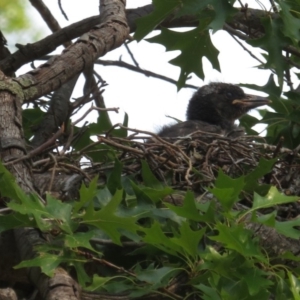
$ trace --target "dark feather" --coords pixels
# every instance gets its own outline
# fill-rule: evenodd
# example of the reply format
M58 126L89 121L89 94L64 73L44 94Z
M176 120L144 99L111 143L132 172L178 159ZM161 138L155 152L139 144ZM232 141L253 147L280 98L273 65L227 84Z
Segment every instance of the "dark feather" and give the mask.
M235 85L223 83L211 83L198 89L189 102L187 110L187 121L173 125L163 127L158 135L162 137L171 137L171 138L189 135L196 131L203 131L205 132L219 134L233 138L244 134L243 128L235 126L234 122L243 115L253 108L270 103L268 99L253 95L245 94L241 88Z

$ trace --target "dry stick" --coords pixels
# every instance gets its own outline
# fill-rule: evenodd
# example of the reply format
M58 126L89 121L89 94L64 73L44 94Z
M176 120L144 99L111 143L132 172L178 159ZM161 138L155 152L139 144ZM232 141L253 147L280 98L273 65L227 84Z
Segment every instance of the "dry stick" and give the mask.
M93 100L94 100L95 96L89 97L90 93L95 94L96 91L98 94L98 96L102 96L102 94L104 91L104 89L100 90L102 88L103 88L108 85L106 82L101 79L101 80L90 88L88 90L83 96L78 98L71 104L72 108L72 111L77 108L83 105L88 103ZM102 107L97 105L97 107L103 108ZM98 87L98 85L100 81L100 85Z
M229 25L225 23L223 27L223 29L230 33L230 34L238 37L242 40L246 41L250 39L250 37L242 32L233 28ZM284 46L282 49L282 50L287 51L292 54L298 57L300 57L300 51L296 48L290 45L288 46ZM299 69L299 64L289 61L292 65L295 64ZM257 38L264 36L262 35L264 34L260 34Z
M248 49L236 38L232 32L230 32L231 37L242 47L244 51L246 51L249 55L262 64L266 64L256 56ZM276 75L276 71L275 70L270 68L270 70L272 73ZM227 25L228 27L226 28L228 28L231 26ZM288 84L288 80L284 80L287 82Z
M240 4L243 9L245 7L241 1L242 0L238 0L238 1Z
M74 133L74 126L71 125L70 128L70 132L68 136L68 138L64 146L62 151L59 152L60 157L61 156L64 155L66 151L70 148L71 143L73 139Z
M282 147L284 141L284 137L281 136L279 140L273 153L273 158L275 158L278 154L280 150Z
M128 127L126 127L121 124L119 124L120 127L130 131L137 132L141 133L148 134L154 137L163 144L165 144L169 146L169 147L174 149L178 151L179 149L180 154L185 158L187 163L189 164L190 159L189 158L185 153L185 152L180 149L180 148L175 145L171 143L167 142L163 139L157 135L153 133L148 131L138 130L133 129Z
M80 168L76 167L76 166L64 163L63 164L61 161L60 166L62 166L77 172L81 174L90 181L93 179L84 171Z
M55 173L57 165L57 161L55 157L52 153L49 153L49 156L53 159L54 163L54 166L52 170L51 177L48 189L48 191L51 191L52 189L53 184L55 175Z
M28 159L36 155L41 153L46 149L54 144L56 139L62 135L63 131L63 127L61 127L52 137L40 146L29 152L28 154L21 157L17 159L4 163L5 166L17 163L26 159Z
M137 275L134 273L125 269L126 268L120 267L104 259L101 259L94 256L89 253L77 249L73 251L85 257L89 258L94 261L110 267L120 272L122 272L135 278L137 278ZM180 300L184 299L182 297L177 295L165 288L161 288L161 291L173 297L175 299Z
M63 8L62 7L61 0L58 0L59 7L63 16L64 16L67 21L69 21L69 20Z
M132 60L136 67L140 68L139 65L130 49L127 42L125 43L124 44L124 45Z
M286 80L287 83L290 88L291 91L294 91L293 84L293 82L291 80L290 68L287 67L285 70L285 74ZM287 50L286 52L286 60L289 61L291 60L289 58L290 54Z
M129 146L126 146L122 144L115 142L114 139L110 138L106 138L101 136L98 136L99 141L97 141L101 143L103 142L116 148L117 148L138 154L139 156L140 157L144 155L144 151L138 150ZM160 156L155 155L156 160L161 161L159 162L165 163L164 158ZM172 162L169 161L171 168L175 168L177 165ZM167 150L169 145L173 146L175 145L170 144L166 142L167 146L165 145L163 145ZM177 151L182 152L179 148L175 146L175 147ZM135 130L133 129L132 129L122 126L122 128L126 128L129 130ZM113 127L121 126L118 124ZM153 134L151 133L149 132L149 134Z
M31 193L35 194L39 199L41 202L41 203L45 204L46 203L44 199L38 194L36 192L33 188L31 184L29 183L28 182L26 178L25 181L22 177L23 174L20 174L19 170L14 166L16 165L13 165L13 167L16 173L18 174L19 178L22 178L24 185L24 186L28 186L27 187Z
M220 147L227 155L231 160L234 165L241 171L243 170L241 168L236 161L234 159L230 153L231 148L230 150L229 148L229 152L223 145L220 145Z
M101 143L106 143L117 148L132 152L133 152L142 156L143 155L143 151L138 150L134 148L131 148L131 147L119 144L110 139L102 137L103 136L98 136L98 142Z
M95 64L99 64L105 66L116 66L126 68L132 71L134 71L143 74L148 77L152 77L160 79L176 85L177 83L177 81L168 77L162 75L146 70L144 70L140 68L133 65L127 63L123 61L114 61L102 60L98 59L95 63ZM198 87L193 85L187 84L186 84L183 86L187 88L198 89Z
M119 108L104 108L96 107L92 104L90 108L83 114L84 115L72 123L72 126L76 125L78 123L84 119L90 112L94 110L101 111L113 111L117 113L119 112Z

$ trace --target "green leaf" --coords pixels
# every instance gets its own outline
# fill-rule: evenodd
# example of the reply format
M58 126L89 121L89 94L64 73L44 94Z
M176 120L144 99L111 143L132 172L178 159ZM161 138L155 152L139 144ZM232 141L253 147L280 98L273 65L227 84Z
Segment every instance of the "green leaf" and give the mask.
M97 119L97 122L95 123L91 123L89 126L91 135L103 134L110 130L112 127L112 123L110 119L109 115L107 111L102 111L104 112L101 112Z
M140 227L136 224L137 218L132 216L128 217L122 217L117 214L117 209L119 205L122 200L123 190L117 190L115 194L109 203L101 209L96 211L93 206L91 202L86 211L86 213L82 218L82 223L90 225L100 229L104 231L112 240L115 244L121 245L120 239L122 230L126 230L135 234Z
M183 253L183 248L171 241L170 238L165 235L165 234L162 230L160 224L156 221L154 221L153 225L149 228L143 228L142 230L145 234L146 235L142 238L144 242L154 246L159 249L174 256L181 257L182 257Z
M15 181L15 179L11 173L4 167L1 161L0 162L0 177L1 195L2 197L6 197L23 202L21 201L26 201L28 197L25 193L18 185Z
M185 196L184 201L182 206L176 206L165 202L165 204L169 209L173 211L179 216L195 221L207 221L207 216L202 216L199 212L197 208L196 203L194 196L192 192L188 191ZM211 219L211 215L209 219L210 221Z
M106 185L105 187L100 189L96 191L95 202L95 203L99 204L99 207L102 207L108 204L110 201L112 197L112 195L108 189Z
M49 194L48 193L46 199L47 203L45 209L46 213L42 213L48 218L55 220L57 220L56 226L57 226L62 230L67 233L72 234L74 230L76 230L78 226L78 223L72 220L72 206L68 203L64 203L54 198Z
M209 188L209 191L214 195L214 197L215 195L222 205L227 211L231 209L235 202L239 201L239 196L244 187L245 183L245 178L246 177L242 176L236 179L232 179L232 178L228 176L220 169L215 183L215 187L213 188Z
M22 261L21 263L14 267L15 269L33 267L40 267L43 273L50 277L54 275L55 270L59 265L67 260L71 260L70 259L60 256L54 254L42 253L41 255L30 260Z
M147 270L143 270L138 272L136 272L137 278L138 279L143 282L146 282L152 285L155 285L155 289L156 288L163 286L167 283L170 278L171 275L176 275L174 274L178 273L178 269L171 267L166 266L164 267L158 268L156 269L152 268Z
M284 236L298 240L299 240L300 236L300 232L298 228L299 228L300 224L300 218L296 218L296 219L288 221L282 222L275 221L275 228L277 229L278 233L283 234Z
M10 201L7 205L9 207L20 214L29 215L33 217L36 223L35 227L37 226L40 230L45 231L50 229L51 228L51 224L47 221L45 219L46 215L48 218L48 214L45 206L36 195L27 195L22 199L21 203L18 203L14 201Z
M30 108L22 110L22 113L23 127L26 139L28 140L29 139L33 136L33 128L37 128L35 127L40 124L41 121L44 116L45 112L44 112L39 108Z
M195 231L190 228L189 221L184 221L186 222L182 222L179 228L179 236L170 239L172 242L182 247L187 254L195 258L198 254L198 249L200 242L203 237L205 232L205 227L200 230Z
M62 237L64 241L65 247L71 248L79 248L83 247L92 251L95 252L95 249L91 246L90 241L95 234L93 231L89 231L87 232L78 232L71 235L69 235L67 234L62 236Z
M290 272L288 270L288 275L290 286L292 292L294 297L293 299L296 300L300 300L300 280L296 277Z
M91 278L90 277L86 272L84 266L83 261L78 261L74 259L70 264L72 267L73 265L76 271L78 281L81 287L84 288L86 287L86 284L91 282Z
M136 184L132 181L131 180L131 185L134 192L136 196L137 202L139 203L148 204L152 206L153 208L153 203L155 203L155 201L159 201L161 199L157 199L156 197L151 198L151 195L150 197L146 194L144 190L146 189L141 186Z
M127 283L129 283L129 279L122 277L124 278L117 278L122 276L115 276L111 277L107 276L105 277L101 277L97 275L94 275L93 278L92 284L91 284L85 288L88 291L96 291L103 290L107 291L111 293L121 293L132 289L132 286Z
M252 296L258 296L262 289L264 290L270 286L274 285L273 284L271 280L266 278L266 274L264 271L260 270L257 268L248 268L244 275L243 273L243 280L246 284L248 288L249 294ZM269 299L269 298L270 297L266 298Z
M167 196L173 193L174 192L172 188L168 187L164 187L163 189L154 189L146 187L140 186L139 187L140 191L150 199L153 203L157 203L159 202Z
M263 158L260 158L259 162L256 168L251 172L247 175L245 177L245 185L244 190L248 192L252 192L255 191L260 193L261 194L266 194L268 191L270 187L269 185L262 185L258 183L259 178L260 179L271 171L274 165L274 164L277 160L276 158L268 160L267 160L262 157Z
M148 15L142 18L137 19L136 22L137 28L134 37L138 42L142 39L155 28L168 16L179 6L180 2L179 0L153 0L152 2L154 6L154 11Z
M96 194L97 190L97 186L98 176L97 176L93 178L88 187L83 183L81 186L79 193L80 193L79 201L77 201L74 203L73 210L74 213L78 213L80 209L81 209L89 202L93 200Z
M24 216L23 214L14 212L15 213L13 213L6 215L0 216L0 233L7 230L16 228L21 227L34 227L36 226L36 222L26 214Z
M179 17L187 15L194 15L198 14L200 18L207 17L210 12L212 16L212 20L209 24L209 28L213 29L214 32L222 28L226 20L235 13L238 11L230 4L228 0L204 0L200 1L190 0L182 1L181 8L176 14L176 17Z
M289 44L289 40L284 37L281 31L281 24L280 20L271 18L271 16L266 16L268 17L261 18L261 23L263 24L265 31L265 35L260 38L246 41L252 46L262 48L268 51L267 61L265 65L267 68L271 68L275 69L278 80L281 88L283 84L283 75L284 71L288 66L282 54L283 47Z
M291 8L288 2L280 0L278 2L280 5L281 11L280 9L279 13L283 22L283 26L281 26L281 29L284 35L292 40L296 47L300 38L300 19L295 17L291 12Z
M252 236L254 234L249 230L243 228L242 225L237 225L233 227L228 227L220 223L216 225L216 229L220 232L218 236L208 237L215 241L223 243L227 248L234 250L241 254L242 256L249 257L257 257L262 260L266 260L260 251L257 243L255 243Z
M203 294L203 299L206 300L221 300L221 299L216 289L217 288L212 288L203 284L197 284L199 285L194 285L194 287L202 291L204 295Z
M144 183L146 186L158 189L162 189L164 188L162 183L158 180L152 172L148 164L145 160L143 160L141 161L142 165L142 175Z
M254 130L251 128L255 125L260 122L258 119L248 114L247 114L238 120L240 120L240 127L241 125L244 129L245 128L247 134L250 135L258 135L258 133Z
M97 120L97 123L93 123L89 125L90 130L90 134L92 135L107 134L107 132L110 136L123 137L127 137L127 130L123 128L117 128L112 129L113 126L109 117L108 113L102 110ZM126 127L128 126L128 115L129 114L125 113L124 118L122 125ZM104 114L101 113L106 113Z
M121 176L123 164L117 159L116 159L114 163L114 167L108 178L107 185L108 188L111 193L113 194L115 193L117 189L121 189L122 187L121 180Z
M174 59L171 60L170 63L181 68L180 76L177 85L178 89L184 86L185 83L189 74L194 73L200 78L204 80L204 74L203 69L202 58L205 57L209 60L214 68L220 71L219 61L217 57L219 52L212 43L208 30L206 29L207 25L207 20L203 19L197 28L186 32L177 32L162 28L161 32L162 33L148 40L149 42L158 43L164 45L168 51L180 50L181 54Z
M256 210L258 209L272 207L281 204L285 204L295 202L299 200L299 197L295 196L287 196L279 192L275 186L272 186L266 196L261 196L256 193L254 193L253 205L251 210Z
M267 226L271 227L275 227L276 219L276 215L277 215L276 211L274 211L268 214L260 215L255 214L257 213L253 213L252 218L253 221L258 222Z

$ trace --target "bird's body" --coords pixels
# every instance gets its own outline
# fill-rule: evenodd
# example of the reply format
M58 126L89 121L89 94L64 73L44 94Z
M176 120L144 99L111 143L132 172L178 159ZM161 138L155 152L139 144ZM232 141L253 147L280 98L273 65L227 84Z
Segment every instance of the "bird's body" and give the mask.
M235 126L234 122L251 109L270 103L268 99L253 95L245 94L241 88L235 85L223 83L211 83L198 89L189 102L187 110L187 121L173 125L163 127L161 131L157 134L161 137L165 138L169 137L171 138L185 136L194 132L200 131L219 134L233 138L244 134L243 128Z

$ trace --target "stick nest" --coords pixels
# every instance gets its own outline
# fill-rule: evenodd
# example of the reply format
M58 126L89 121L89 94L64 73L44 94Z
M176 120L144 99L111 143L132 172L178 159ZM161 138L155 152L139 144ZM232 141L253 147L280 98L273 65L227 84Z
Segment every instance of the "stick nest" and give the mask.
M220 168L227 174L233 178L248 174L255 169L262 158L268 160L276 158L272 171L268 174L265 174L260 183L263 183L275 185L278 189L288 195L300 195L300 180L299 176L300 166L300 157L297 149L293 150L281 147L282 141L276 146L265 144L263 137L251 136L243 136L233 139L227 138L221 135L201 132L201 138L195 138L191 136L185 138L164 140L154 135L144 143L134 140L134 135L124 139L113 137L99 137L99 141L116 148L118 158L123 164L124 172L128 174L140 173L141 167L141 160L146 160L152 171L159 180L171 186L176 189L187 190L200 191L214 182ZM197 136L199 136L199 132L196 132Z

